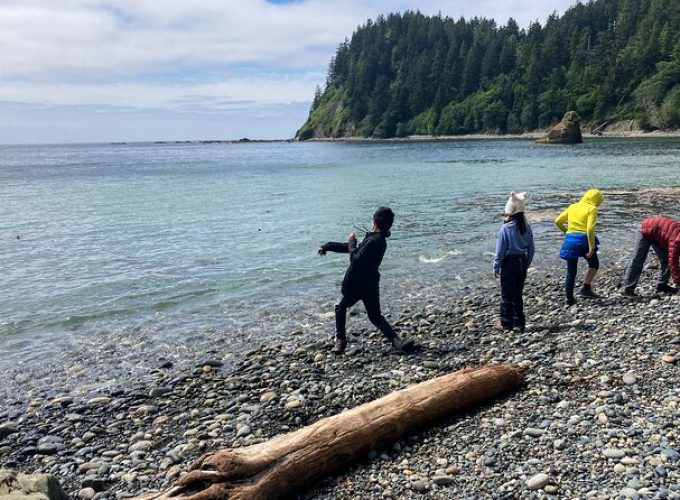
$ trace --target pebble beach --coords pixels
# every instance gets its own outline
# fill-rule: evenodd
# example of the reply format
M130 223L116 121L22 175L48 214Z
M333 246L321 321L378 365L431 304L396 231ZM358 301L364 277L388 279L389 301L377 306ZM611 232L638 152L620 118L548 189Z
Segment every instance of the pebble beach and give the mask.
M598 277L595 288L601 299L580 301L569 309L562 304L563 269L538 267L530 270L525 293L528 324L526 332L497 332L492 329L499 302L497 282L488 276L454 296L435 298L419 310L405 310L391 319L398 331L413 338L420 349L407 355L392 351L357 308L349 318L350 343L345 356L330 355L331 338L313 340L293 334L287 341L265 344L243 355L238 363L225 367L219 359L201 359L193 369L177 369L170 364L151 360L147 379L121 381L119 386L89 397L66 395L19 401L0 409L0 468L55 474L70 497L86 499L129 498L170 487L201 454L221 448L247 446L296 429L391 392L454 370L490 363L515 363L528 369L525 385L510 395L401 440L388 449L375 450L298 497L302 499L405 498L680 498L680 296L656 295L654 289L656 269L644 270L638 300L622 299L617 288L628 255L620 249Z

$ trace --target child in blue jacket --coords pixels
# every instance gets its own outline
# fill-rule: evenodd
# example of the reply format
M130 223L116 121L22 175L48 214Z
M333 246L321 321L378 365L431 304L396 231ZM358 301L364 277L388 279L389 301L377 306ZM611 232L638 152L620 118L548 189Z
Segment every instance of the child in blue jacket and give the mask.
M511 192L510 197L506 203L503 216L505 221L498 234L494 263L494 275L501 280L501 297L500 318L493 327L498 330L511 330L516 327L523 332L525 327L526 320L523 307L523 290L528 268L533 260L535 249L532 231L524 216L525 204L525 193L517 193Z

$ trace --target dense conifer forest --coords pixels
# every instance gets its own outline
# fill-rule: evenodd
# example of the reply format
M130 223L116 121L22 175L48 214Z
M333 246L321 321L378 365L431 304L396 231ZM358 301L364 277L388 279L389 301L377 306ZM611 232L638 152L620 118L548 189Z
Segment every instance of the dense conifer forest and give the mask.
M553 14L543 23L536 22L522 30L512 18L500 27L494 20L475 18L467 20L409 12L378 17L358 28L352 36L340 44L330 64L324 88L317 88L308 120L297 133L298 138L355 136L383 138L417 135L454 135L476 133L519 133L545 128L557 122L567 110L576 110L585 124L593 128L604 123L633 120L643 129L671 129L680 127L680 0L597 0L576 3L561 16Z

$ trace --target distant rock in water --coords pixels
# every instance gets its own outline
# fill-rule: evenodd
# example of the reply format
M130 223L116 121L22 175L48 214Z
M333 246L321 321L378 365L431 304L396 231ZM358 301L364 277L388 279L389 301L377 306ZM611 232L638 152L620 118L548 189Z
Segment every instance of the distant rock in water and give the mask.
M554 127L548 132L547 136L536 141L541 144L575 144L583 142L580 126L580 120L578 114L574 111L568 111L564 116L559 124Z
M9 470L0 470L0 498L9 498L19 500L23 499L30 500L68 500L68 497L61 487L58 480L53 475L40 474L28 475Z

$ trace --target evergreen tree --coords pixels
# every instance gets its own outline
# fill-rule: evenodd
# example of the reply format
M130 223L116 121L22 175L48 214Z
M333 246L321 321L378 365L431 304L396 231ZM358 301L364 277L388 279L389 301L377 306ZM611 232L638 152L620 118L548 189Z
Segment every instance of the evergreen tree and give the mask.
M383 16L368 21L340 44L329 66L325 88L317 87L307 121L298 133L298 137L357 135L387 137L415 134L446 134L523 132L552 125L568 110L575 109L586 124L598 124L607 118L637 118L645 126L669 128L680 126L680 2L676 0L591 0L586 3L578 2L561 16L552 13L543 24L536 22L522 30L512 18L502 27L493 21L479 18L454 20L440 15L429 17L415 11Z

